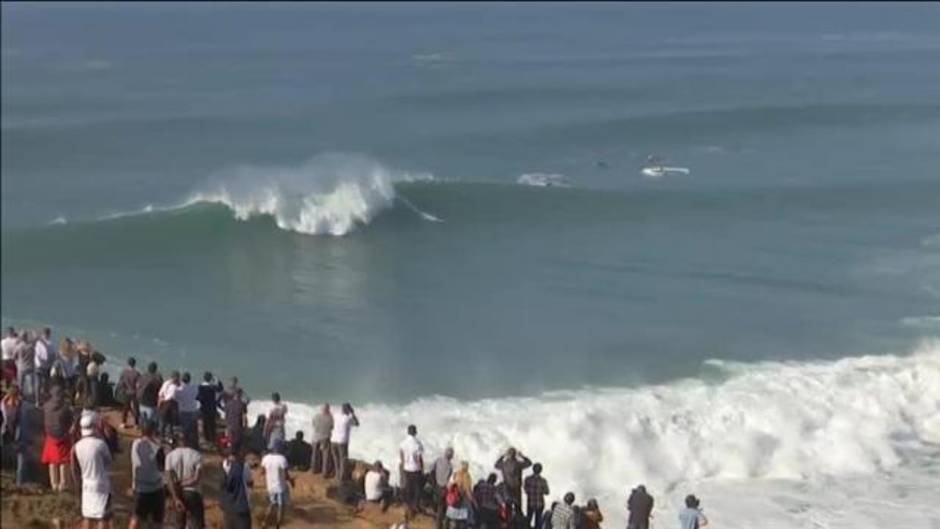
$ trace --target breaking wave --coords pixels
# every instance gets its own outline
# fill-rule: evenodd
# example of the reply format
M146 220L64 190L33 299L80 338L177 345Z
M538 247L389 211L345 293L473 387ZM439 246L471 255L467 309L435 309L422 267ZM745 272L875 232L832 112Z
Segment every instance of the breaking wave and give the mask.
M364 156L341 154L325 154L314 157L298 167L262 166L241 166L214 176L207 189L196 193L187 201L186 205L203 202L225 204L238 220L246 220L256 216L268 216L273 218L279 228L305 234L342 236L348 234L358 226L368 224L378 213L392 205L396 198L393 183L432 180L432 175L425 173L414 174L390 169ZM418 209L405 199L401 199L404 204L426 220L439 221L437 217Z
M521 175L517 180L517 184L541 187L571 187L566 175L550 173L527 173Z
M454 446L458 459L469 459L475 480L489 473L499 453L512 444L543 465L555 498L574 490L580 503L593 496L599 500L612 527L623 526L625 496L631 487L643 482L657 497L656 528L674 527L676 509L684 495L693 491L703 498L714 524L729 528L842 527L883 527L890 512L899 526L928 529L940 522L940 509L930 499L940 493L940 484L927 467L940 468L940 342L932 341L909 356L866 356L826 362L740 364L722 361L709 361L705 367L721 376L635 388L556 392L536 397L503 398L464 402L444 397L423 398L402 406L371 404L357 410L363 426L353 434L351 456L393 463L407 424L415 423L430 457L437 457L446 446ZM309 433L315 405L291 404L288 427ZM857 488L873 494L873 501L853 505L851 513L831 507L847 502ZM252 403L252 414L266 411L271 403Z

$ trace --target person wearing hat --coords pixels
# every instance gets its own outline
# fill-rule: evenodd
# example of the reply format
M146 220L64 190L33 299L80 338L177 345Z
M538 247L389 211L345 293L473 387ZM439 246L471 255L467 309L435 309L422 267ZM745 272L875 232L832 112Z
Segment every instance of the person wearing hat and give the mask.
M79 422L81 438L74 446L72 460L73 484L81 483L81 507L84 529L90 528L93 521L101 529L110 528L112 488L109 475L112 459L110 451L104 440L99 437L96 416L90 415L83 415Z
M701 501L695 496L690 494L685 499L685 508L680 511L678 516L680 524L680 529L701 529L708 526L708 521L699 506Z
M288 482L293 486L294 482L288 471L288 461L284 454L285 450L285 442L280 439L275 439L273 445L273 451L263 457L260 464L265 476L270 505L264 519L266 525L271 516L275 514L275 527L279 529L283 521L285 507L289 502L289 493Z

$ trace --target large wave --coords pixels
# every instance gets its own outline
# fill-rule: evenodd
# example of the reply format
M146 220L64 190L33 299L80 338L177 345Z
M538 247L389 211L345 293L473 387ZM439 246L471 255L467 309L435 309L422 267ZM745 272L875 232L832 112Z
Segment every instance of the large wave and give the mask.
M411 173L390 169L371 159L360 155L331 153L317 156L297 167L243 165L214 175L206 189L196 193L187 201L186 205L202 202L220 203L231 209L237 219L244 220L257 216L268 216L274 219L279 228L307 234L345 235L360 225L368 224L380 211L392 205L396 198L394 182L428 180L433 177L426 173ZM404 204L426 220L441 220L416 208L405 199Z
M680 500L689 491L702 496L715 525L728 528L881 527L888 525L928 529L940 524L940 509L933 500L940 492L940 483L935 479L940 439L940 342L930 342L910 356L868 356L829 362L740 364L718 361L708 363L721 375L710 381L695 379L639 388L555 392L538 397L494 399L466 402L443 397L424 398L402 406L371 404L357 410L363 426L353 434L350 451L354 457L394 464L407 423L415 423L431 457L436 457L447 446L454 446L458 459L470 460L475 478L486 477L499 453L512 445L543 464L555 499L570 490L582 501L595 496L603 505L610 527L623 526L625 493L642 481L658 498L657 528L673 527ZM310 433L310 420L316 406L292 403L288 427ZM252 403L251 413L265 412L271 403ZM875 495L855 504L856 493Z

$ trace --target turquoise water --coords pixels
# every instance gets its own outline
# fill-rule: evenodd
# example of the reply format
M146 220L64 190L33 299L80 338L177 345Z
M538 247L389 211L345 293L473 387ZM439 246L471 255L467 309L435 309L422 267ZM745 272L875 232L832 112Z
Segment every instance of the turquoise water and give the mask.
M940 36L933 7L663 6L339 6L4 6L3 11L2 311L5 323L41 322L98 338L118 353L250 374L250 384L300 398L408 399L433 393L470 398L592 386L630 385L700 374L702 361L827 358L904 349L926 334L912 319L937 315L940 166ZM227 205L203 203L104 220L110 214L178 205L218 184L231 187L236 166L255 167L238 184L246 212L271 189L289 188L297 196L328 197L340 181L364 187L364 157L395 175L429 173L435 180L393 183L397 199L368 202L368 219L340 237L279 229L269 215L238 222ZM692 173L644 180L638 169L653 152ZM516 186L522 173L562 173L572 188ZM323 183L323 157L344 157L328 184ZM428 223L413 208L444 220ZM330 204L342 218L350 204Z

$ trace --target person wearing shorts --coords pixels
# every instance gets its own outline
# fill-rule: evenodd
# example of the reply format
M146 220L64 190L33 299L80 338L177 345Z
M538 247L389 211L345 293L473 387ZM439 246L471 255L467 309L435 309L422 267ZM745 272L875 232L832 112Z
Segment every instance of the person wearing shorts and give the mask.
M264 456L260 462L265 476L270 505L265 517L265 523L273 514L275 518L275 527L279 529L283 521L285 509L289 503L289 493L288 482L293 486L293 481L288 471L288 463L284 454L286 446L282 440L276 439L272 451Z

